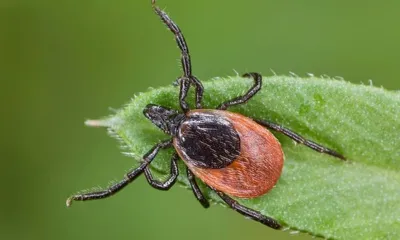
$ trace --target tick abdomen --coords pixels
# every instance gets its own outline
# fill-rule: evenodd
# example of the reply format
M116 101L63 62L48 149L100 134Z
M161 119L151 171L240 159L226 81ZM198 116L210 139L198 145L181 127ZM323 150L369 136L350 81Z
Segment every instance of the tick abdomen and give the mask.
M216 189L224 192L232 196L247 198L251 198L260 196L272 189L281 175L284 157L280 144L274 136L266 129L255 122L251 119L236 113L220 110L197 109L187 113L188 124L183 123L178 131L184 134L174 137L174 144L177 151L182 159L196 176L203 180L206 184ZM218 165L217 163L210 163L216 158L208 159L207 158L213 150L219 151L220 155L229 158L224 163L229 163L225 167L219 168L214 168L201 166L197 163L203 160L209 165L211 164ZM206 153L200 157L194 154L189 155L193 149L188 147L195 145L201 147L203 144L194 141L203 141L207 134L214 137L220 141L205 141L210 144L215 144L215 145L196 152L197 154ZM192 127L192 122L201 128L207 126L213 129L208 129L206 134L201 132L201 130L192 131L186 129ZM190 137L192 145L179 145L186 142L181 139L187 137L184 133L189 133L194 135ZM206 119L210 120L204 125L199 122L194 123L199 119Z

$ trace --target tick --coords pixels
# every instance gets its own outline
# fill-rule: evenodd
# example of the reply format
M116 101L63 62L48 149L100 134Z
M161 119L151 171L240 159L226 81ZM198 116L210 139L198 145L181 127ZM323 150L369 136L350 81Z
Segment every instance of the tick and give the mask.
M257 73L247 73L242 76L254 79L254 85L243 95L222 103L215 109L202 109L203 84L192 73L191 62L188 48L185 39L178 26L152 0L152 6L155 12L172 32L181 51L181 61L183 69L183 75L177 81L180 87L179 101L182 112L165 107L152 104L147 105L143 112L150 121L172 138L158 143L144 155L140 166L132 171L127 173L124 179L105 190L71 196L67 201L67 206L71 205L72 201L82 201L106 198L118 192L143 173L151 187L162 190L167 190L173 186L179 174L177 164L178 159L182 159L186 166L186 173L195 197L203 207L208 208L209 203L196 182L196 177L201 180L212 190L229 206L239 213L277 230L282 226L275 220L256 211L240 204L232 198L256 198L266 193L273 188L280 176L283 168L284 156L280 143L267 128L277 131L302 144L316 151L344 160L344 156L335 151L302 137L294 132L273 122L249 118L240 114L227 111L229 107L245 103L253 97L262 87L262 76ZM161 182L153 178L149 165L161 149L172 148L176 149L170 161L170 176L166 181ZM190 86L195 86L195 99L196 109L191 110L186 100Z

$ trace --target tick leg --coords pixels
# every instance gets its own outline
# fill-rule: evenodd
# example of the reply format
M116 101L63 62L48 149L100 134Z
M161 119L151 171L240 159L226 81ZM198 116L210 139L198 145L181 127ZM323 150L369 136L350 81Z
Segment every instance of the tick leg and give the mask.
M195 86L196 90L196 107L197 109L201 109L202 107L202 103L201 105L202 99L204 88L200 80L198 80L195 76L191 76L190 78L192 82Z
M240 96L225 102L221 104L217 107L217 109L224 110L231 106L238 105L246 102L250 99L261 89L262 83L262 76L258 73L250 72L252 73L247 73L242 76L245 77L250 77L254 79L254 85L249 89L247 93L242 96Z
M190 110L189 107L188 102L187 104L186 100L185 100L190 87L190 83L188 79L186 78L182 78L178 81L180 81L180 88L179 99L180 105L184 113L186 113Z
M171 159L170 172L170 176L166 181L162 182L154 179L149 168L149 165L145 166L144 173L149 184L153 187L160 190L167 190L171 188L175 183L178 175L179 174L178 169L177 163L178 157L177 153L174 153Z
M172 146L172 139L171 139L161 142L156 145L148 152L143 156L143 161L140 166L125 175L125 178L121 181L111 186L107 189L102 191L90 192L90 193L74 195L67 199L66 204L68 206L72 205L72 201L82 201L100 199L112 196L113 195L122 189L138 177L144 170L149 163L153 160L160 150L168 147Z
M204 208L208 208L209 207L209 203L208 201L203 194L198 186L197 181L196 183L195 177L191 170L188 167L187 169L187 176L192 189L194 194L196 198L201 204Z
M196 91L196 108L202 108L201 104L203 93L203 86L199 80L194 76L192 74L191 58L190 57L189 50L184 37L180 29L169 16L156 5L156 1L152 0L152 4L153 8L156 13L166 25L171 32L175 35L176 42L178 46L181 51L181 62L183 70L183 76L177 81L181 83L181 95L185 97L183 97L181 103L182 110L187 113L188 109L187 104L182 104L182 101L185 101L186 95L190 87L184 88L182 87L187 84L182 84L183 81L190 81L189 87L191 83L192 84L195 85Z
M246 207L240 204L236 201L225 194L224 193L217 190L213 189L221 198L223 201L233 209L238 212L245 216L250 217L250 218L263 224L274 229L280 229L281 225L275 220L269 217L263 215L259 212Z
M261 125L281 133L287 136L292 139L298 143L302 144L312 149L321 153L327 154L340 159L346 161L345 157L339 153L333 150L316 143L310 140L308 140L294 132L282 126L275 123L263 120L253 120L255 121Z

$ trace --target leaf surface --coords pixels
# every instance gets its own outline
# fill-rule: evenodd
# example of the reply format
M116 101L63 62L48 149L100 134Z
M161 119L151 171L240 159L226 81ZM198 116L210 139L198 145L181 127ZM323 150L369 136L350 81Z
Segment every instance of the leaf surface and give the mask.
M346 156L351 162L345 163L335 158L314 151L278 133L274 133L281 142L285 155L285 161L283 173L275 188L263 196L255 199L237 199L243 204L276 219L289 229L300 231L330 239L400 239L400 94L371 86L356 85L340 80L278 76L264 77L262 90L246 104L228 109L256 119L264 119L278 123L309 139L336 150ZM142 115L143 108L150 103L178 109L178 88L171 86L151 90L137 95L125 106L115 114L99 121L89 121L88 125L107 126L112 133L120 139L127 153L138 161L155 143L170 137L163 133ZM219 78L204 82L205 92L203 104L204 108L214 108L222 102L246 92L252 84L252 80L239 77ZM165 150L151 164L154 171L164 176L169 173L169 161L172 150ZM180 184L188 185L183 163L180 162ZM218 196L203 186L203 190L212 201L222 203ZM192 91L188 97L192 107L194 95Z

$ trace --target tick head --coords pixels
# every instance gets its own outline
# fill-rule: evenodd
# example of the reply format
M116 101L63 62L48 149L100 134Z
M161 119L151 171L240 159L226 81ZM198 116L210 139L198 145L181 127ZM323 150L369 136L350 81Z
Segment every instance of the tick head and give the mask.
M152 104L148 104L143 111L144 115L155 125L165 132L167 134L171 135L175 135L178 127L182 121L185 117L184 114L180 113L176 110L161 106Z

